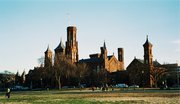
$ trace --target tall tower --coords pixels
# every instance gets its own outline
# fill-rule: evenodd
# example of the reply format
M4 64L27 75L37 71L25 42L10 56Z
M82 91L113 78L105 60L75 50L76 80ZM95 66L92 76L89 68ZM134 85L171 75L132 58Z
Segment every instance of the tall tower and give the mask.
M124 49L122 48L118 48L118 61L120 62L121 68L122 69L124 69Z
M68 27L67 28L67 38L66 47L65 51L66 57L72 61L72 63L77 62L78 62L79 58L78 60L79 57L78 52L78 42L76 40L76 32L77 30L75 26L70 26Z
M107 55L107 50L106 45L104 40L104 42L103 47L100 47L101 51L101 55L100 56L103 63L103 66L106 70L108 67L108 63L107 65L108 60Z
M101 49L101 57L104 59L108 58L107 57L107 50L106 45L104 40L104 42L103 47L99 48Z
M147 70L144 70L144 73L146 77L144 77L144 81L145 85L150 86L148 87L152 87L154 83L152 79L151 78L150 73L152 69L153 71L153 60L152 47L153 45L149 42L148 37L148 35L146 41L143 46L144 48L144 63L147 67Z
M45 56L44 67L47 67L52 66L52 52L49 48L49 45L47 49L44 53L45 53Z
M65 47L62 41L62 38L58 46L54 49L55 53L54 65L58 64L58 63L61 57L62 58L65 54Z
M144 48L144 64L149 65L147 66L152 67L153 65L153 61L152 48L153 45L149 42L148 37L148 35L146 41L143 46Z

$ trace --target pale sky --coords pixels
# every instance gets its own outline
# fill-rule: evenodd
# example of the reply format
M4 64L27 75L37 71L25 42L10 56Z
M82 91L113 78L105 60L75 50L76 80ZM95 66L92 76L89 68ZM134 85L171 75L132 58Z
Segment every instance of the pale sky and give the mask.
M0 0L0 72L8 70L15 73L19 70L20 74L24 69L28 74L29 69L39 66L37 59L43 56L48 44L53 52L59 43L61 38L65 45L66 37L66 29L69 24L77 27L77 36L80 59L89 57L89 54L96 53L100 53L100 48L105 40L108 51L108 55L112 55L114 53L117 57L117 48L123 47L125 52L125 66L128 66L135 56L138 58L143 59L143 45L146 40L146 35L149 35L149 40L153 45L153 60L157 59L161 64L166 63L180 63L180 0Z

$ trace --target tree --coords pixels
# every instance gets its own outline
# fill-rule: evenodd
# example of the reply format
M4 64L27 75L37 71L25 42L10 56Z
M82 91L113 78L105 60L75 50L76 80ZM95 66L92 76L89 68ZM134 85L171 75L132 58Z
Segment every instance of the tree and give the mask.
M178 82L178 76L177 78L178 69L177 71L178 67L178 64L176 63L174 64L164 64L161 66L167 70L167 71L164 76L165 77L164 80L165 84L169 87L172 87L177 86Z
M78 63L76 69L76 76L78 79L79 84L78 82L79 86L80 85L82 80L83 79L87 76L87 72L89 68L88 68L87 64L83 63Z
M108 71L104 68L102 68L102 70L101 68L97 74L98 85L99 83L101 86L107 84L108 82Z
M41 67L42 65L43 67L44 63L45 58L44 57L40 57L39 59L38 57L38 62Z
M20 85L21 83L21 77L18 71L17 72L15 76L15 83L16 85Z
M169 87L174 85L178 83L176 83L177 81L176 82L177 76L177 70L178 64L166 64L162 65L158 67L153 67L151 71L150 69L151 80L154 86L154 87L158 87L158 85L162 86L163 84L163 83L169 86Z
M167 73L167 69L162 67L153 67L150 71L150 76L153 86L156 87L158 86L158 82L163 79L162 77Z
M4 71L3 73L0 73L0 87L4 88L11 87L14 85L15 79L15 74L12 73L8 71Z
M54 69L54 72L55 78L58 84L58 89L61 89L61 83L62 85L61 80L62 76L65 76L67 78L72 75L72 76L75 75L75 66L76 68L75 64L72 63L71 60L67 59L65 56L61 56L58 60L57 64L58 62L58 64L55 65L53 71Z

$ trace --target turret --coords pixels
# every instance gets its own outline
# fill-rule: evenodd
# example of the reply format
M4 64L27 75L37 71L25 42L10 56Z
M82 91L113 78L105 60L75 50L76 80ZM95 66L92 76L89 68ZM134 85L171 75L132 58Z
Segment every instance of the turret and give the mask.
M49 48L49 44L48 47L46 51L44 52L45 54L45 58L44 65L45 67L52 66L52 52Z
M72 63L77 62L78 62L79 58L78 51L78 42L76 40L76 36L77 28L74 26L71 26L67 27L67 38L66 47L65 54L66 52L66 57L72 61Z
M144 48L144 63L149 66L153 66L153 58L152 49L153 45L149 42L148 37L148 35L146 41L143 46Z
M60 59L61 58L65 56L65 47L62 41L62 40L61 38L59 45L54 49L55 53L54 65L57 65Z
M107 51L105 41L104 42L103 47L100 47L101 51L101 56L104 60L105 59L107 58Z

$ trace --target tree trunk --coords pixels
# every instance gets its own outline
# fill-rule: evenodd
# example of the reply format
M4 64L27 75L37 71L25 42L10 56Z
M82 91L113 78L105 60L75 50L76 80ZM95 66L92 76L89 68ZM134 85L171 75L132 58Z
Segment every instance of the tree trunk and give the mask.
M58 89L61 90L61 80L59 75L58 82Z

